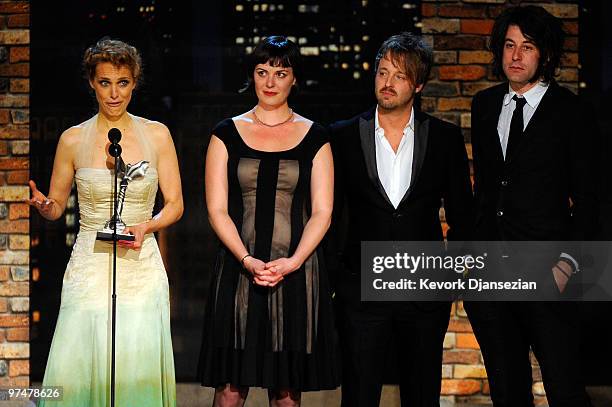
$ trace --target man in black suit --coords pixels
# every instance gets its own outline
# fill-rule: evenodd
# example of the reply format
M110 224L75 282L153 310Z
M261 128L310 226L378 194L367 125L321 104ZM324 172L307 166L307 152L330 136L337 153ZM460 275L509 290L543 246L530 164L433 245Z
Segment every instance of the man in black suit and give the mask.
M467 156L460 128L421 112L413 105L415 98L422 90L428 77L432 62L432 52L419 38L407 32L391 37L382 44L376 59L375 94L378 102L376 107L354 118L331 125L336 179L335 213L329 241L337 243L337 255L330 258L331 268L335 270L337 298L343 360L342 407L379 406L386 359L390 357L399 362L402 406L439 406L443 342L449 319L451 302L361 302L360 297L360 247L362 241L441 241L444 237L438 213L443 199L449 239L465 239L471 226L472 196ZM395 355L388 354L393 339L398 346Z
M589 238L596 219L596 187L592 135L575 95L555 82L553 78L562 56L563 34L561 22L541 7L528 6L508 9L499 16L492 30L490 46L494 58L493 65L495 72L507 80L503 83L480 92L473 98L471 119L475 191L475 225L474 240L489 241L581 241ZM576 304L568 302L466 302L465 307L482 351L495 407L533 407L532 374L529 353L531 347L540 364L549 406L581 407L590 405L581 377ZM565 250L554 253L555 259L541 271L530 269L513 269L518 273L529 273L537 280L564 293L579 279L580 256L569 243Z

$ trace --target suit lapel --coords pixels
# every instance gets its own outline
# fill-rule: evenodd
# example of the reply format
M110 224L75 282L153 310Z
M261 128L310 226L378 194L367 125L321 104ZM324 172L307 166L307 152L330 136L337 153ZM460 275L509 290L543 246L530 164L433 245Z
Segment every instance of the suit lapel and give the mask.
M423 115L420 111L414 109L415 118L414 119L414 146L413 150L411 178L409 187L400 202L400 205L409 197L420 174L427 149L429 134L429 128L430 122L427 116Z
M377 170L376 157L375 134L375 119L374 117L375 111L372 111L361 117L359 121L359 130L361 145L368 176L370 180L376 187L386 202L390 205L392 204L383 187L378 176Z
M494 152L497 161L503 163L504 161L504 157L498 130L497 128L503 104L504 96L507 92L508 86L507 82L499 85L492 97L487 103L489 104L486 115L483 119L484 133L485 136L491 135L490 139L487 140L487 143Z

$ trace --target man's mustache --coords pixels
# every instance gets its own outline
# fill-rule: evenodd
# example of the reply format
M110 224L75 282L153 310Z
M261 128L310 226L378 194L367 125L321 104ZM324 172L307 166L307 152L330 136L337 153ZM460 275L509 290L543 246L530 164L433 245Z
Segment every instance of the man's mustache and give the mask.
M393 95L397 95L396 91L392 88L388 87L384 87L379 90L379 93L386 92L392 93Z

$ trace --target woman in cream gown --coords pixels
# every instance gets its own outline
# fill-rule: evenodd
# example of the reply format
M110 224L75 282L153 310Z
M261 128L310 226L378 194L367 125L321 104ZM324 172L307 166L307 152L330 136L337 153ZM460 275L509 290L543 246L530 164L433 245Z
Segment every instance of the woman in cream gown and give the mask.
M46 219L58 219L63 212L74 179L77 185L80 214L80 230L64 275L60 311L42 385L63 387L63 401L41 401L38 406L51 405L100 407L110 405L110 378L112 262L112 243L96 240L96 234L113 213L111 200L113 179L112 160L106 152L108 147L107 135L109 128L118 127L122 133L123 160L129 164L143 160L150 161L145 176L132 180L128 185L122 218L135 238L134 242L122 242L117 251L116 379L116 406L172 406L176 405L174 366L170 330L169 293L167 276L156 241L152 233L173 223L180 218L183 209L180 179L176 155L170 134L164 125L131 115L126 110L140 73L140 60L136 49L120 41L102 40L86 51L84 64L99 105L99 113L87 121L64 132L58 145L48 197L44 196L31 180L32 196L30 202ZM156 217L151 217L158 185L164 197L164 207Z

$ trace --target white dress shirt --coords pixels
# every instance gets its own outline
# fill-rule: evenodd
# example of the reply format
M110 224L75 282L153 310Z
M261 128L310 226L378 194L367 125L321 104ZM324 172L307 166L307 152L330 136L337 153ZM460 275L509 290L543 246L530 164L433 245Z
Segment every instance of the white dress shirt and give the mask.
M512 116L517 103L513 99L513 97L516 93L509 85L509 92L504 96L502 109L499 117L497 129L504 158L505 160ZM540 81L538 83L522 95L517 96L526 98L526 103L523 108L523 116L524 130L527 126L548 88L548 84Z
M410 120L403 130L402 138L398 147L397 152L394 151L384 134L384 129L380 126L378 118L378 106L375 113L375 138L376 160L377 170L379 179L388 197L395 208L397 208L410 185L412 174L412 165L414 149L414 109L412 108L410 115Z

